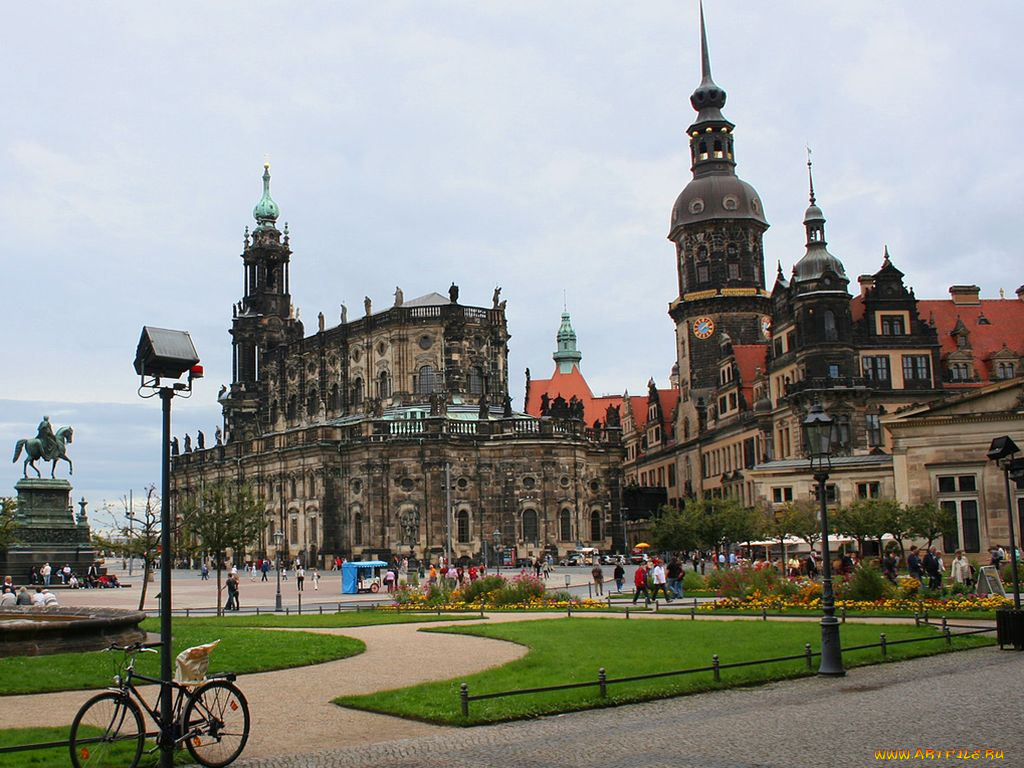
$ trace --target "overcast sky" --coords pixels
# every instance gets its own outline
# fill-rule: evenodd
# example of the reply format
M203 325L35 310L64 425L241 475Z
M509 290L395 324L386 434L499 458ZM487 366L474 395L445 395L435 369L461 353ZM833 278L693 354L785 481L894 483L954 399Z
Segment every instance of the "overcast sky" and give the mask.
M190 330L208 373L191 401L174 401L174 432L214 431L217 387L230 381L230 307L242 296L241 235L259 198L264 157L272 162L272 192L292 233L291 292L309 331L321 310L334 325L342 302L358 317L364 295L387 307L398 284L409 299L459 283L462 303L488 306L496 284L508 301L513 399L521 408L525 367L537 378L549 377L564 295L583 355L582 368L596 394L643 391L649 378L666 387L675 347L667 306L676 294L673 247L666 239L672 203L690 178L685 129L696 116L687 100L699 81L698 2L516 2L22 3L5 8L3 108L0 112L0 213L4 287L0 389L0 442L34 435L40 416L75 425L76 492L95 504L159 479L159 404L138 400L132 359L143 324ZM813 147L816 193L826 216L829 247L853 277L879 268L884 244L921 299L943 297L952 283L977 283L988 298L1024 284L1018 225L1024 189L1020 143L1023 4L1016 2L777 0L772 3L707 1L706 12L714 78L729 93L724 115L736 124L737 173L760 192L771 227L764 239L768 275L778 259L787 273L803 252L802 214L807 204L805 146ZM0 494L12 493L21 463L0 474Z

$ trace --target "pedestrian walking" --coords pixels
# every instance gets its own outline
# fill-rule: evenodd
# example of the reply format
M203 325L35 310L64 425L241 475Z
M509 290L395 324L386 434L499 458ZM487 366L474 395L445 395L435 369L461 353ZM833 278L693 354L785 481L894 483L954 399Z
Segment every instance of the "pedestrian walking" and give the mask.
M268 559L263 559L260 570L262 575L261 578L261 582L265 582L268 581L268 575L270 567L270 563Z
M296 581L297 591L300 592L304 591L305 570L300 564L296 569L295 573L296 577Z
M683 589L682 585L683 573L683 565L677 556L674 556L668 564L666 568L666 573L668 590L672 597L680 599L683 597Z
M592 577L594 581L596 595L600 596L603 595L603 584L604 580L603 571L599 563L595 563L592 569Z
M320 577L319 571L314 567L311 572L311 578L313 585L314 591L318 591L319 587Z
M664 595L666 602L671 603L672 599L667 590L667 580L665 570L660 560L656 558L654 561L654 566L651 572L653 584L653 598L656 599L660 590Z
M625 572L622 563L617 561L613 571L613 578L616 584L616 589L618 593L621 593L623 589L625 578Z
M645 599L645 606L650 600L650 596L647 584L647 569L646 564L641 563L638 567L634 575L634 587L633 604L636 604L639 596L642 593Z

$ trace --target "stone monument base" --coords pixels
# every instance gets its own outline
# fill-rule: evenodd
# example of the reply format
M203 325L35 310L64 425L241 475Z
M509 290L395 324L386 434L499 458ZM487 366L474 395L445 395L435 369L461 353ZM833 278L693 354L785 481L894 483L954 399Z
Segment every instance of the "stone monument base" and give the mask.
M89 525L83 513L76 518L71 503L71 484L65 479L25 479L17 482L18 502L16 513L16 543L5 552L0 552L0 576L11 575L15 584L29 584L31 568L39 569L47 562L52 568L51 583L60 583L59 571L68 564L80 580L84 579L88 567L96 561L96 552L92 544Z

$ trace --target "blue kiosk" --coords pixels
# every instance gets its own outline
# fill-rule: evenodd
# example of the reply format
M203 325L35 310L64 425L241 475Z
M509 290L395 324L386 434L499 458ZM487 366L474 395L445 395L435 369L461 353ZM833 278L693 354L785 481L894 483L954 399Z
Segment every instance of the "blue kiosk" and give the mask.
M357 594L361 592L367 592L376 593L382 590L384 586L381 570L388 568L388 563L381 560L346 562L342 564L342 594Z

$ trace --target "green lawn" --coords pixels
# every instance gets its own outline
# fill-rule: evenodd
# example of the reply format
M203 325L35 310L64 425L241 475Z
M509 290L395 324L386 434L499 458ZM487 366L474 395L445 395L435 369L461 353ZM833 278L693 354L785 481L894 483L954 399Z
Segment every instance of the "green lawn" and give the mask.
M520 660L464 678L363 695L335 698L340 705L450 725L482 724L598 707L813 674L802 660L723 670L721 683L716 684L710 672L609 685L607 698L599 699L597 687L498 698L471 703L468 720L460 715L459 684L466 681L471 695L596 680L600 666L606 669L608 679L709 666L713 654L718 653L722 664L803 653L805 642L818 650L821 628L815 623L721 621L629 621L611 618L572 618L435 630L503 639L530 647L530 652ZM877 626L846 623L841 629L842 645L851 646L877 642L883 630L889 640L935 636L935 628L895 625ZM942 652L947 648L942 640L889 647L890 660ZM876 649L843 654L846 667L880 662L880 652ZM955 649L992 644L992 637L975 636L954 641Z
M53 748L0 754L0 768L51 768L70 765L68 746ZM31 728L0 730L0 747L34 743L46 743L68 740L70 726L63 727ZM159 764L159 752L148 755L144 753L140 762L141 768L153 768ZM187 751L182 750L175 753L175 765L191 765L192 761Z

